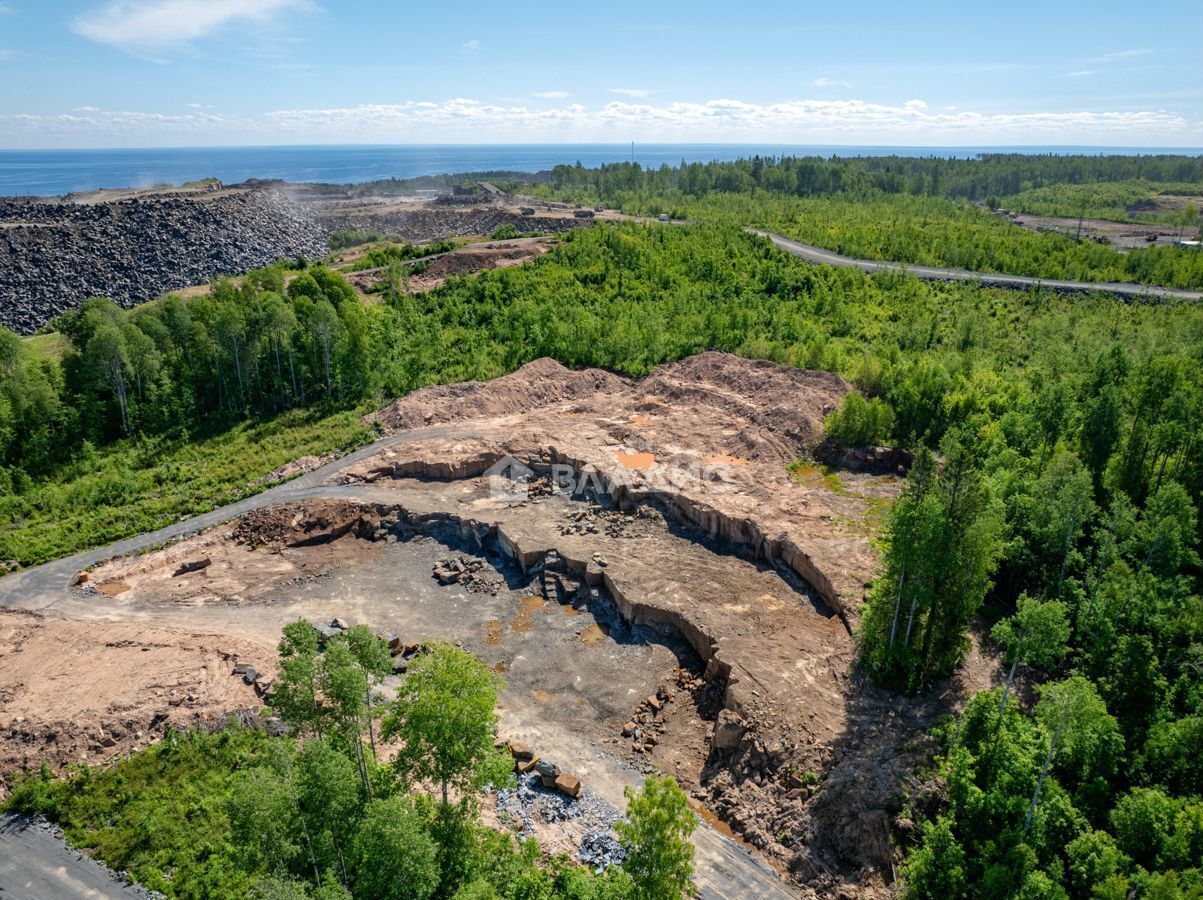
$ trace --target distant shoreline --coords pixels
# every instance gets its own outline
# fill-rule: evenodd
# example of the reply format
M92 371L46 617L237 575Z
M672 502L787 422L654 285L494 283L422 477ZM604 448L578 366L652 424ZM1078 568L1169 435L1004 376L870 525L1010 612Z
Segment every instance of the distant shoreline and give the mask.
M0 196L52 197L107 188L143 188L161 184L177 185L214 177L230 185L251 179L284 180L293 183L353 184L366 181L495 172L535 173L578 161L588 167L633 160L646 167L763 156L885 156L967 158L992 153L1079 155L1156 155L1203 156L1203 149L1053 145L1023 146L986 145L937 147L874 145L726 144L636 144L502 144L316 145L102 149L0 150Z

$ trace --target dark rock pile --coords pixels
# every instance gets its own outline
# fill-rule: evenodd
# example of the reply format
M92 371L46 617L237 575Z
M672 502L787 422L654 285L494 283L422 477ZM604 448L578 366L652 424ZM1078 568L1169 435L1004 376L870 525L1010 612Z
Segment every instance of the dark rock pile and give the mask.
M289 257L321 258L326 252L327 231L298 206L272 190L231 190L196 198L148 195L135 199L89 204L21 198L0 198L0 323L21 333L29 333L91 296L106 296L127 307L173 290L205 283L218 276L237 274Z
M580 860L599 871L610 865L621 863L625 854L614 833L614 826L622 817L621 811L599 796L586 790L574 798L554 788L549 788L540 774L534 770L518 776L516 788L504 788L495 792L496 808L503 822L510 824L522 837L536 837L538 823L561 824L564 835L576 843Z

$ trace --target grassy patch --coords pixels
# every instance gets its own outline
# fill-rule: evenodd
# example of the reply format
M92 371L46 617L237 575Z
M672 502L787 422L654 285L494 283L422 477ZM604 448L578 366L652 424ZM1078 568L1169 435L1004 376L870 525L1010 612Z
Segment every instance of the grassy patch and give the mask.
M801 460L790 464L788 468L793 479L804 486L822 488L831 492L847 496L851 494L843 484L837 470L833 467L814 464Z
M361 424L359 411L331 413L297 410L260 423L246 422L216 435L194 440L184 433L164 438L122 441L101 451L89 450L49 479L28 485L17 494L0 496L0 560L14 559L27 567L167 525L177 520L208 511L262 491L265 486L257 480L299 456L322 454L367 443L373 435Z
M231 773L254 763L272 740L261 732L230 729L215 734L169 732L163 741L107 769L81 767L62 781L36 776L18 785L9 801L8 809L47 816L60 824L72 845L90 850L116 871L127 871L140 883L174 897L236 898L246 896L250 888L246 874L230 860L230 825L224 809L231 787Z
M64 357L70 348L69 340L59 332L51 332L44 334L33 335L23 339L25 349L37 359L46 360L57 363Z

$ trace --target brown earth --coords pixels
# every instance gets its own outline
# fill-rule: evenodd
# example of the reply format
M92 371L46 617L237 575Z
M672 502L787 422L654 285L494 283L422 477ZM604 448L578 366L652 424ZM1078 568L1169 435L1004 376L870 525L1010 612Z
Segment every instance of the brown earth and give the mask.
M1142 247L1171 245L1182 237L1195 238L1194 230L1187 230L1184 235L1183 229L1167 224L1150 224L1093 219L1084 219L1080 224L1078 218L1066 217L1040 216L1026 213L1010 213L1009 218L1014 224L1037 233L1054 232L1076 236L1080 233L1083 239L1110 245L1120 250L1129 250Z
M260 707L254 688L232 674L232 665L245 660L266 671L275 662L273 644L247 640L228 633L209 633L123 621L79 621L23 611L0 610L0 772L8 774L39 765L43 758L56 768L76 762L101 764L156 741L168 726L179 729L214 723L233 710Z
M555 243L554 239L541 237L467 244L455 250L432 256L413 265L402 268L401 273L406 276L406 287L411 292L422 292L432 290L445 282L450 277L477 274L484 271L521 265L531 261L546 253ZM387 285L389 274L387 269L373 269L358 271L342 270L344 277L363 295L380 294Z

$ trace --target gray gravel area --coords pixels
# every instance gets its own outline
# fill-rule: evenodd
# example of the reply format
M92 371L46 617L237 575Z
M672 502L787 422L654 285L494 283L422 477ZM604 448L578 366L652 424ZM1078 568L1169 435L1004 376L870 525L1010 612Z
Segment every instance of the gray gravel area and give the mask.
M72 900L76 898L119 898L123 900L130 898L158 898L162 895L131 883L126 875L114 872L68 844L59 828L46 821L22 816L4 815L0 817L0 898L7 900Z

